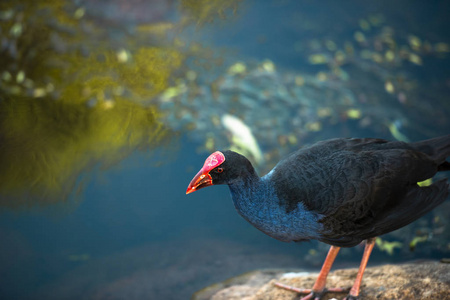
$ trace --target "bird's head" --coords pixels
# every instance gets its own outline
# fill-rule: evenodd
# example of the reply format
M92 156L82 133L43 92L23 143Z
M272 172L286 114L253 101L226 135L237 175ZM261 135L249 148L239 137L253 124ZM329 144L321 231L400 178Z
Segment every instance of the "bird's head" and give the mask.
M186 194L191 193L207 186L223 184L229 184L238 179L244 176L246 170L254 170L250 162L243 156L235 152L228 150L223 152L217 151L211 154L205 161L204 165L191 181L187 189Z

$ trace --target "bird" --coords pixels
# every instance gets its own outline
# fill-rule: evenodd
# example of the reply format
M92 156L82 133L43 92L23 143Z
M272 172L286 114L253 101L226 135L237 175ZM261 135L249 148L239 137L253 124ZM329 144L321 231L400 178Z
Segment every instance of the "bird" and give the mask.
M446 178L440 179L428 186L420 186L419 182L432 178L436 173L450 170L450 162L446 161L450 155L450 135L410 143L373 138L336 138L318 142L310 146L303 147L292 153L275 165L271 171L260 178L251 163L245 156L229 150L215 152L208 156L200 170L189 183L186 194L214 185L228 184L233 203L238 213L256 228L273 238L285 242L296 242L316 240L330 245L330 249L315 283L311 289L301 289L276 283L278 287L298 292L306 295L302 299L321 299L326 292L349 292L345 299L352 300L359 298L362 278L377 237L408 225L444 202L449 192L449 185ZM326 288L326 278L341 247L353 247L365 241L363 257L354 283L351 288Z

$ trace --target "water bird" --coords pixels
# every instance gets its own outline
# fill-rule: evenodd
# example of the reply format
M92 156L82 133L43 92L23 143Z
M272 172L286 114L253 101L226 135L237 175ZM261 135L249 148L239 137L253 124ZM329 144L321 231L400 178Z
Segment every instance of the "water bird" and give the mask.
M234 205L240 215L258 229L275 239L286 242L297 242L315 239L331 245L330 249L316 281L312 289L300 289L276 283L280 287L306 294L303 299L319 299L327 292L349 292L347 299L357 299L360 294L360 287L364 271L375 243L375 238L405 226L421 217L443 202L448 197L449 185L446 178L438 180L428 186L420 186L416 183L432 178L438 172L450 170L450 162L446 161L450 154L450 135L411 143L370 138L340 138L323 141L300 149L283 159L265 176L259 177L249 160L245 157L233 151L216 151L207 158L203 166L190 183L185 194L213 185L228 184ZM351 289L337 288L326 288L326 278L341 247L353 247L364 241L365 245L363 256L355 282Z

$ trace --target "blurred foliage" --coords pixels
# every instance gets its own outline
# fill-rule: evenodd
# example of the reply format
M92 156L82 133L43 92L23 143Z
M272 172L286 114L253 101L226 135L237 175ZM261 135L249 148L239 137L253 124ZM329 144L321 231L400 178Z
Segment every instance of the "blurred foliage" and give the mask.
M410 251L414 251L415 250L418 243L422 243L427 241L428 240L428 236L426 235L422 236L417 236L413 238L409 244Z
M394 249L397 248L402 248L403 244L401 242L395 241L389 242L391 241L384 240L379 237L377 237L376 240L376 245L380 251L384 251L390 255L393 255L394 253Z
M68 198L77 182L79 175L95 166L108 166L119 161L136 149L147 150L160 146L171 134L158 119L159 113L149 100L169 86L172 74L184 65L185 55L175 47L167 43L159 45L139 44L136 36L123 36L120 43L110 38L113 34L110 28L102 28L91 20L82 6L78 6L70 1L5 1L0 4L0 30L2 37L0 50L0 205L9 207L28 206L60 202ZM115 41L119 45L127 45L128 49L116 46Z

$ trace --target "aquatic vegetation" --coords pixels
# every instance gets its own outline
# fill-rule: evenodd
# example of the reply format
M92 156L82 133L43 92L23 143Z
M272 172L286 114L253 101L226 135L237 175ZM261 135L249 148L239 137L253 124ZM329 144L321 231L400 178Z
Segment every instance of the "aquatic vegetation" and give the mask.
M428 236L424 235L426 236L417 236L415 237L410 241L409 246L410 251L414 251L418 243L420 243L424 242L428 240Z
M245 63L241 62L237 62L228 68L227 72L232 75L240 74L244 74L247 70Z
M402 248L403 244L397 241L390 242L377 237L376 240L376 246L382 251L384 251L390 255L393 255L394 253L394 249L397 248Z
M402 125L400 121L396 120L395 121L387 125L391 134L396 140L406 142L410 142L410 139L404 134L400 131Z
M198 25L202 25L206 23L211 23L218 19L226 19L231 14L232 15L236 14L239 4L242 0L223 1L219 0L181 0L180 8L187 13L186 16L189 21L194 21Z
M347 114L348 118L353 119L360 119L362 115L360 110L356 109L349 109L348 111L347 109Z

